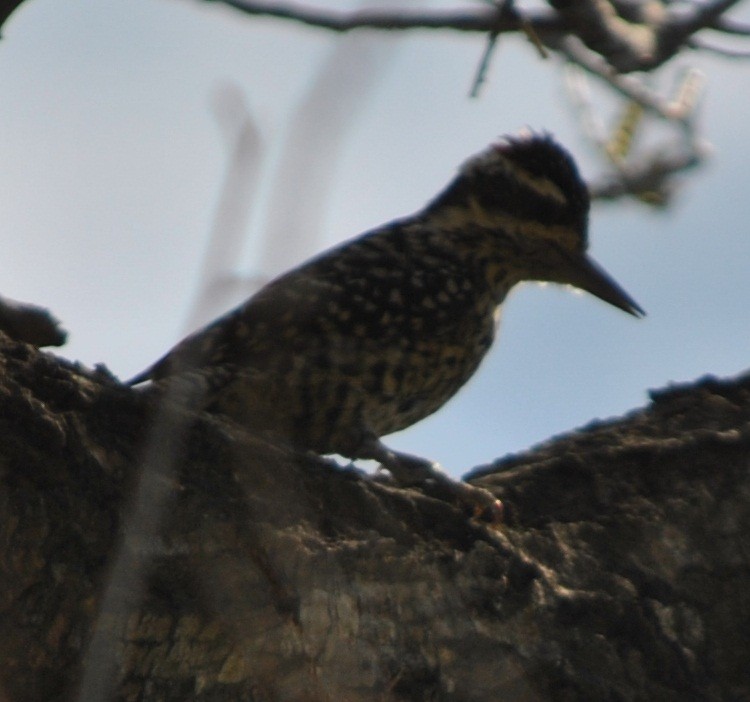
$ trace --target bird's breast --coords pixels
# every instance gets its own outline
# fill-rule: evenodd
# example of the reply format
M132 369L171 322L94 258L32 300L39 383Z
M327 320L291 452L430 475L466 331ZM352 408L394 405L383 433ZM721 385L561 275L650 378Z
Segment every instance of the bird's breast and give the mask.
M442 310L436 298L435 306L420 304L421 314L412 309L404 318L395 308L384 313L374 327L362 321L328 338L333 341L321 354L321 363L328 366L327 371L339 384L338 393L344 408L357 407L367 427L380 436L405 428L436 411L460 389L474 373L493 341L496 325L493 306L489 300L465 307L459 315L453 310ZM384 316L388 323L381 323Z

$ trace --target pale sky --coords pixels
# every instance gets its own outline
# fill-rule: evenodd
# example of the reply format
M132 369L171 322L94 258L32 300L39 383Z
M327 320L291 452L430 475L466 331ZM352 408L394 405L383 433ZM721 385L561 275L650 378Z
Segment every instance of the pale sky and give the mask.
M255 167L259 178L242 251L231 256L238 277L271 275L341 240L418 209L447 182L463 160L501 135L527 127L552 131L576 155L587 178L604 169L582 133L562 85L559 61L542 61L522 38L501 38L481 99L466 97L484 44L480 37L423 32L394 36L362 31L343 37L267 19L246 18L217 4L177 0L36 0L25 3L5 26L0 48L0 214L4 255L0 263L1 295L50 307L69 332L69 344L54 352L89 365L102 363L125 379L155 360L186 332L229 157L225 138L212 106L222 85L240 91L259 133ZM526 286L514 292L505 307L498 342L471 383L439 413L386 442L397 448L437 459L454 475L596 419L620 415L645 403L647 389L695 379L703 374L734 375L750 366L750 198L748 194L750 63L688 56L667 67L654 81L667 89L678 66L698 66L707 74L708 88L700 114L701 135L712 145L713 158L701 171L688 174L671 210L659 213L634 204L596 205L591 215L591 253L649 314L638 321L591 297L550 286ZM329 110L310 104L309 93L328 60ZM231 307L245 295L236 291L215 312ZM331 57L334 51L345 51L343 62Z

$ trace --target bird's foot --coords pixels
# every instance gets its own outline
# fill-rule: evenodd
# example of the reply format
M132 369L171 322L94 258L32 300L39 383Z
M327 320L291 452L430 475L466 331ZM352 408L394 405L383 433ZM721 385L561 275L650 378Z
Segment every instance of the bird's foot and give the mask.
M393 451L378 441L368 445L365 457L377 460L387 469L399 484L406 487L417 486L426 488L437 496L457 502L470 511L472 517L481 521L497 524L503 521L503 503L486 489L453 479L443 471L439 464L410 454Z

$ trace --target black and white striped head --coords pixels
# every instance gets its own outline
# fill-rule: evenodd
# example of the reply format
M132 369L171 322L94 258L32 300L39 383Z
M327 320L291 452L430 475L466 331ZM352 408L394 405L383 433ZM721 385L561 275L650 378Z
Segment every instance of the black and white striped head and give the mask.
M588 241L589 192L571 155L549 135L533 134L506 138L467 160L451 183L426 208L425 213L441 226L453 230L477 228L493 233L504 256L516 256L512 262L520 272L519 278L569 284L589 292L609 303L632 314L639 315L644 312L586 253Z

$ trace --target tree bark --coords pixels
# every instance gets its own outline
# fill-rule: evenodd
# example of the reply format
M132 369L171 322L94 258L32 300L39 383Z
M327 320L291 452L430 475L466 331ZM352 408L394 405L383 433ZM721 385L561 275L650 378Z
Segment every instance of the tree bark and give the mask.
M473 522L453 504L284 449L213 418L173 409L180 422L161 438L152 429L160 411L151 396L120 385L103 369L89 371L0 335L0 701L72 700L323 700L355 702L362 700L750 700L750 375L726 382L711 379L653 394L652 404L616 421L595 424L526 453L498 461L471 478L504 499L507 523L495 528Z

